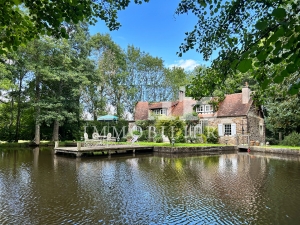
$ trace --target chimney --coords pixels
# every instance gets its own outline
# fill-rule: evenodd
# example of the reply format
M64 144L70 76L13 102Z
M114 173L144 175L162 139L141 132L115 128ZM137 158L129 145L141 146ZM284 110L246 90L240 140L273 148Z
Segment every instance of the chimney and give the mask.
M251 92L248 86L248 84L246 81L245 85L246 86L242 88L242 104L246 104L249 103L250 98L250 94Z
M179 88L179 101L183 101L185 98L185 87L183 86Z

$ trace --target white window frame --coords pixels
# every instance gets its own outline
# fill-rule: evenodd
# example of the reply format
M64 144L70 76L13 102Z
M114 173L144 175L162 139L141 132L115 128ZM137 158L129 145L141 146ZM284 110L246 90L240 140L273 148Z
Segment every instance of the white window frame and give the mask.
M231 136L232 135L231 124L224 124L224 135Z
M200 105L196 107L196 112L202 112L200 113L204 112L204 108L203 105Z
M157 115L167 115L167 109L165 108L161 108L163 109L153 109L152 112Z
M264 128L262 124L259 124L259 132L261 136L262 136L264 132Z
M219 136L232 136L236 135L236 124L234 123L227 123L223 124L218 124L218 132ZM225 134L225 125L230 125L230 129L231 133L229 134Z
M206 104L202 104L204 105L200 105L196 107L196 112L201 113L211 113L213 112L213 108L212 105Z
M167 115L167 109L163 108L161 109L160 110L160 114L163 115Z

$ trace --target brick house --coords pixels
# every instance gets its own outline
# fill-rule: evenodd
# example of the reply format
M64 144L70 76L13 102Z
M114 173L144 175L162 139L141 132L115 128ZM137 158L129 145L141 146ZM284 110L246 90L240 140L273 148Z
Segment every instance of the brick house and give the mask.
M204 126L210 126L218 128L219 140L220 143L226 143L235 145L246 144L250 141L253 141L261 143L265 143L265 126L263 113L260 106L256 106L251 98L251 92L248 86L242 87L242 93L238 93L226 95L224 100L219 104L216 111L211 104L212 97L207 97L203 98L199 101L193 100L195 99L185 97L184 89L181 89L179 95L179 100L172 102L161 102L157 103L139 102L136 104L134 116L135 120L144 120L151 119L152 115L178 116L182 118L184 115L197 111L199 123L202 131Z

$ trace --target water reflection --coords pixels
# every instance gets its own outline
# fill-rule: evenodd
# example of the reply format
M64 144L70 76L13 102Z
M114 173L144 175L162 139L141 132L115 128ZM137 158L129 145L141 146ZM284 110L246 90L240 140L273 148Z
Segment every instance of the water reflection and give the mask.
M216 155L173 155L153 154L130 156L123 155L119 157L103 158L73 158L54 155L52 150L35 148L28 150L0 150L0 224L175 224L298 224L300 218L298 211L300 200L299 157L293 157L274 155L239 153Z

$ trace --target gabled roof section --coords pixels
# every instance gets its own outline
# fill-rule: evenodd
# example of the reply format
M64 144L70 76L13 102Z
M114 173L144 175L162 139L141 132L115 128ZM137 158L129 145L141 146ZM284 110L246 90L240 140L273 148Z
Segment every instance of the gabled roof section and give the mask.
M149 107L150 111L152 109L167 109L177 104L178 102L179 101L169 102L171 101L167 101L165 102L149 103Z
M219 117L223 117L242 116L247 115L253 102L253 101L251 98L247 104L243 104L242 101L242 93L238 93L236 94L231 94L226 96L224 100L220 103L219 108L216 114L218 118Z
M135 107L134 120L147 120L148 118L149 103L147 102L138 102Z
M190 98L186 98L182 101L179 101L178 104L174 105L171 112L172 116L184 116L185 114L192 113L193 111L193 107L196 103L196 101Z
M161 109L163 104L162 102L159 102L155 103L149 103L149 109Z

